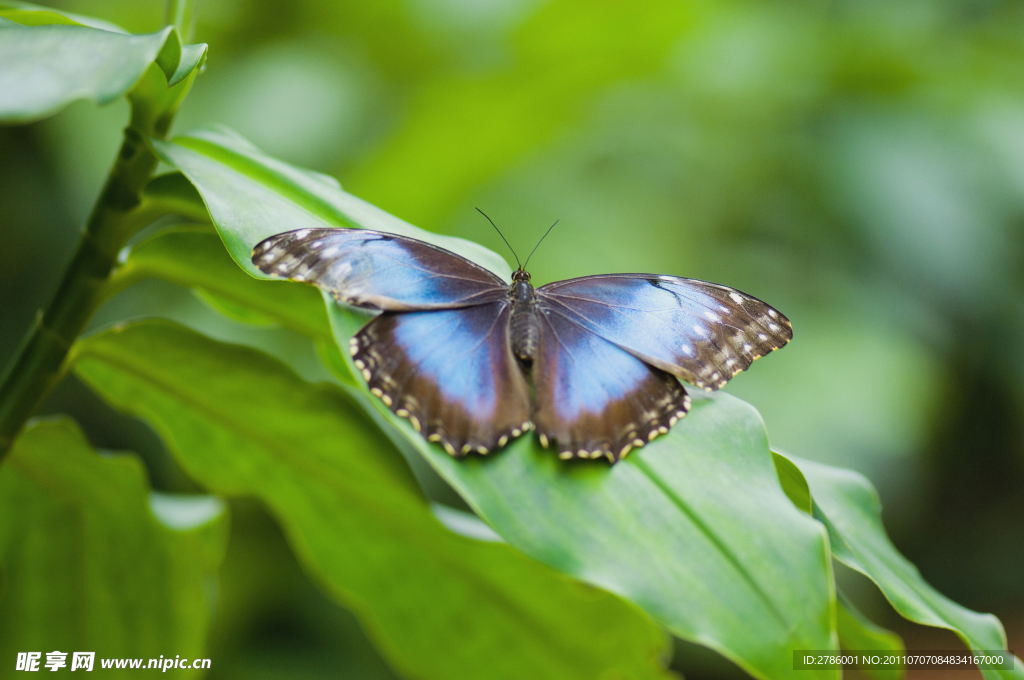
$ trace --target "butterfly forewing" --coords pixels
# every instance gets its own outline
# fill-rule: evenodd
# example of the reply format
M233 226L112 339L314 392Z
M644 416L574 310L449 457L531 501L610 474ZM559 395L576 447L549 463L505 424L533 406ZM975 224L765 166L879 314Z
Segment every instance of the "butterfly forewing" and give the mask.
M792 337L791 324L781 313L758 299L731 288L698 280L647 274L615 274L578 278L549 284L537 290L539 307L553 310L648 363L702 388L719 389L758 358L786 344Z
M273 236L259 243L253 251L252 261L265 273L317 285L347 304L381 310L400 311L465 307L507 298L507 285L492 273L458 255L417 240L368 230L350 229L303 229Z
M352 340L352 358L374 394L399 416L407 418L422 435L441 444L452 455L464 455L470 452L487 453L530 429L530 393L525 377L511 352L508 335L510 304L507 300L466 308L428 312L384 313L367 324Z

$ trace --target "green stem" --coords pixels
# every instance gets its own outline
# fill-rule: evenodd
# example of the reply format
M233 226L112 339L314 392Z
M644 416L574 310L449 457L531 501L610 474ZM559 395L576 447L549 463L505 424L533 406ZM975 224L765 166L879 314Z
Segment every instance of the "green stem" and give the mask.
M77 249L49 306L39 313L0 382L0 456L6 453L22 426L61 377L65 357L91 316L102 296L103 287L116 261L118 251L137 226L132 218L142 188L156 166L157 160L138 132L129 127L125 132L125 137L118 157L89 219Z
M195 73L173 88L168 89L162 72L154 65L129 97L132 103L132 120L126 129L119 154L88 220L76 251L49 306L39 313L0 380L0 461L5 456L21 429L63 375L69 351L98 306L105 298L104 288L116 263L118 253L130 236L154 218L152 207L142 199L142 191L157 166L158 159L146 142L148 136L165 137L181 99L190 87Z

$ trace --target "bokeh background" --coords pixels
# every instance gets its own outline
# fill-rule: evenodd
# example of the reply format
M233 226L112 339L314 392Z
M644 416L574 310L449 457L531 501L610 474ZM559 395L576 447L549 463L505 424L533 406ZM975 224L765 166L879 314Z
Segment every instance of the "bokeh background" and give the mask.
M421 227L475 240L507 256L507 249L473 207L487 211L522 255L557 217L562 221L529 264L536 283L595 273L644 271L711 279L765 298L788 315L796 329L794 343L740 375L726 389L760 408L775 446L797 455L860 470L879 488L893 541L940 591L966 606L1001 616L1019 656L1024 635L1024 4L994 0L823 0L756 2L674 0L202 0L195 38L211 45L208 65L180 112L175 129L224 122L275 156L336 176L346 189ZM37 308L49 300L115 152L129 111L123 102L102 108L79 102L49 121L0 130L0 361L7 362ZM237 503L210 646L214 678L394 678L349 614L328 599L299 569L271 518L255 503ZM221 317L187 291L153 281L129 290L103 308L93 326L140 315L168 315L216 336L269 348L312 379L321 375L308 346L281 330L240 326ZM157 489L191 489L144 424L121 418L69 378L48 401L44 410L71 412L99 447L140 451ZM909 647L959 648L953 635L904 623L866 582L843 569L838 577L868 615L903 634ZM148 33L165 23L161 0L69 0L50 4ZM674 664L690 677L740 676L739 671L695 647L680 644Z

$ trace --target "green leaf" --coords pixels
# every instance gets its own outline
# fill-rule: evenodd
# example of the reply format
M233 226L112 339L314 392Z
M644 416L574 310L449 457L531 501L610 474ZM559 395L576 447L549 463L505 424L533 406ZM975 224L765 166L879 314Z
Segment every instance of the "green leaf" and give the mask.
M868 480L856 472L824 465L792 456L787 456L801 470L809 485L814 504L814 515L827 527L834 557L872 580L900 615L916 623L953 630L972 650L1005 650L1007 645L1005 633L999 620L993 615L974 612L948 599L925 582L916 567L898 552L886 534L881 518L881 506L877 493ZM982 674L989 679L1024 679L1024 667L1017 658L1014 670L983 670Z
M810 492L807 482L799 468L785 457L772 451L773 462L780 482L785 493L798 508L809 515L813 512Z
M251 250L259 241L277 233L304 228L340 227L373 229L424 240L462 255L508 279L512 273L506 262L494 253L474 243L460 239L436 235L416 228L343 191L333 178L289 165L264 154L238 135L224 128L204 128L168 141L152 140L153 146L163 161L177 168L192 181L208 206L212 219L233 258L244 269L256 278L268 278L251 263Z
M28 3L8 0L0 3L0 16L18 24L29 26L60 24L87 26L103 30L122 33L128 33L118 25L96 18Z
M144 188L142 194L142 201L144 206L148 206L158 217L167 214L178 215L200 223L208 223L208 213L205 205L193 186L181 173L173 172L154 177Z
M253 309L231 298L225 297L201 288L195 288L193 291L196 296L214 310L231 319L252 325L270 327L277 326L276 319Z
M311 287L289 285L283 281L255 280L242 272L231 259L217 235L209 231L186 228L179 228L162 232L132 247L111 280L109 296L143 278L158 278L186 287L197 289L220 310L235 318L245 321L264 323L271 321L314 339L330 339L331 331L320 294Z
M172 87L183 81L192 71L202 66L205 61L207 50L207 44L184 45L176 29L171 31L168 38L156 59L156 63L164 72L168 82L168 87Z
M748 406L725 397L704 403L673 434L611 471L603 464L562 464L527 437L486 463L479 460L455 461L413 431L362 390L358 396L372 413L427 459L507 541L529 555L565 573L631 598L680 636L713 647L759 677L791 676L791 648L835 648L832 578L824 531L815 521L795 509L780 487L759 416ZM510 271L502 259L478 246L425 234L346 194L329 181L267 157L232 133L209 129L167 142L152 142L164 160L181 170L197 187L236 262L255 275L250 249L261 239L284 230L325 226L365 226L416 237L459 252L507 278ZM366 317L330 304L331 316L341 348ZM835 677L834 671L821 671L821 677Z
M86 99L105 104L129 92L142 78L151 64L158 63L171 86L179 82L201 65L206 53L206 45L183 46L175 28L166 27L152 34L133 35L78 25L47 25L25 26L6 22L0 26L0 93L0 123L26 123L49 116L75 100Z
M843 650L867 650L886 651L897 653L904 651L903 643L898 635L875 624L862 614L842 592L837 589L837 629L840 646ZM773 452L773 461L782 486L787 495L796 506L808 514L813 514L813 503L807 481L800 469L791 461L783 455ZM876 680L899 680L903 675L903 669L862 669L864 673Z
M528 555L559 570L633 600L680 637L709 646L759 678L804 677L808 671L792 671L791 649L829 649L838 646L832 627L833 608L832 575L824 533L811 519L795 509L778 484L761 421L751 406L725 395L695 401L689 416L671 432L611 468L604 462L561 461L527 435L489 460L452 458L435 445L428 445L403 421L389 414L441 474L502 537ZM834 671L821 671L813 677L838 677Z
M173 497L150 494L142 465L133 455L101 456L91 449L78 427L68 419L37 422L23 433L0 469L0 562L4 585L0 605L0 657L12 663L18 651L95 651L98 657L156 657L170 653L190 657L202 656L210 607L210 584L226 548L227 521L222 502L208 497ZM179 671L179 677L193 677L199 674Z
M870 650L895 654L902 654L905 650L902 640L898 635L873 623L856 608L842 592L838 590L837 626L841 649L852 651ZM869 668L861 671L876 680L899 680L905 674L902 668L873 669Z
M337 598L357 613L373 639L399 670L419 678L528 678L663 677L656 660L665 648L665 635L637 609L615 597L567 580L502 544L474 541L448 531L431 513L403 459L337 386L306 384L281 363L257 351L217 342L167 322L148 322L85 339L78 345L76 373L117 408L143 417L154 426L191 476L220 494L257 496L278 516L299 558Z
M837 649L838 642L832 629L835 603L826 534L812 518L798 511L780 487L760 417L752 407L725 394L695 399L690 414L670 432L611 468L604 462L561 461L527 435L489 458L455 459L417 434L406 420L398 418L360 387L362 403L398 430L505 540L526 554L558 570L621 595L637 603L678 636L713 648L757 677L838 677L838 671L793 671L791 649ZM352 318L343 308L331 306L341 346L347 346Z

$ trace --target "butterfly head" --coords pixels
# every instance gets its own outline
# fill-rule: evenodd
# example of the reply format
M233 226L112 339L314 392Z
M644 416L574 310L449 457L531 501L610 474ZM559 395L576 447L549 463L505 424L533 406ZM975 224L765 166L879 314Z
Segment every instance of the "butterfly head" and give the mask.
M512 273L512 282L509 288L509 296L517 305L531 311L536 299L534 289L530 282L530 274L521 267Z

